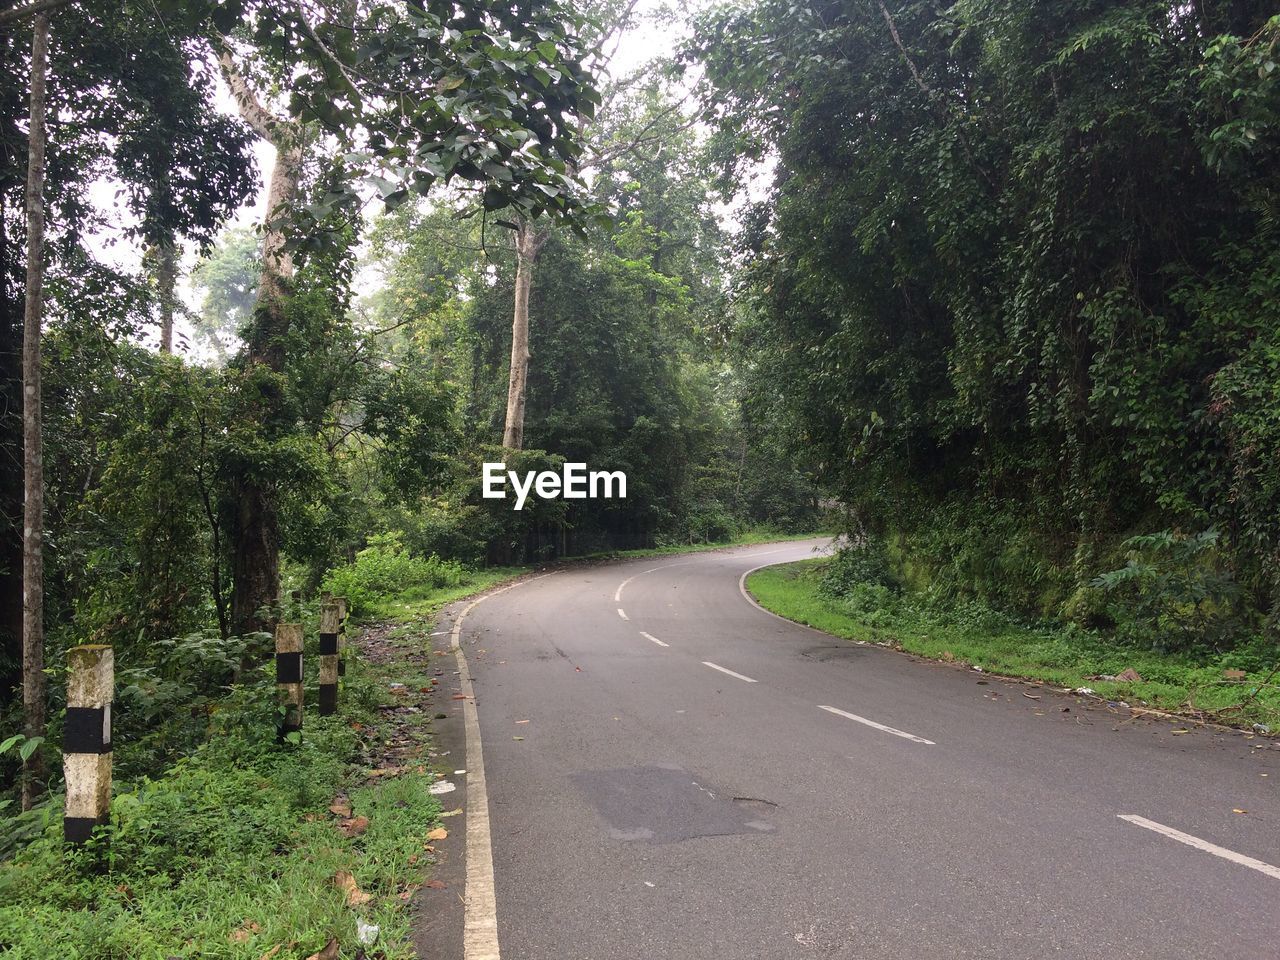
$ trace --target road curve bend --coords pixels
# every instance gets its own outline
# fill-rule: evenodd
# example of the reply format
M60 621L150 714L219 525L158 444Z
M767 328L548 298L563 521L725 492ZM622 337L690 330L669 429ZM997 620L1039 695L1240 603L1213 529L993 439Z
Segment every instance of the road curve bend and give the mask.
M464 813L486 806L491 878L469 861L473 834L442 868L452 896L469 905L466 929L426 944L427 952L473 960L725 960L1103 957L1265 960L1280 956L1280 752L1269 740L1207 729L1174 736L1173 726L1067 696L996 679L829 636L763 612L741 589L749 569L813 556L827 541L804 541L562 569L471 605L457 630L460 680L469 680L456 720L467 720L483 747L483 794L466 774ZM441 721L443 741L456 758L467 750L461 723Z

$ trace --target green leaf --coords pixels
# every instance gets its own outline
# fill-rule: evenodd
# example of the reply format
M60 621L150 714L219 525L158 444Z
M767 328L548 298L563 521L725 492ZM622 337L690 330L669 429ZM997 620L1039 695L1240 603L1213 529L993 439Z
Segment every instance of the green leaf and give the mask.
M25 739L25 735L20 733L11 736L5 740L0 745L0 754L7 752L14 747L14 745Z
M35 737L26 740L22 745L19 752L22 761L26 763L44 741L45 737Z

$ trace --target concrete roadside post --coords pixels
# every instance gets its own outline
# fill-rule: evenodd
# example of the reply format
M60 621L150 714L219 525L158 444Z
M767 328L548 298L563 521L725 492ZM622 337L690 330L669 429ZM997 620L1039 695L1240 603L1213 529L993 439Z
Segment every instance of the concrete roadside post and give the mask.
M276 625L275 635L277 684L285 711L278 734L282 740L290 734L301 730L304 704L302 659L303 655L303 628L301 623L280 623Z
M346 630L346 625L348 609L347 597L338 596L333 598L338 610L338 648L339 652L338 667L338 675L343 678L346 673L346 649L347 645Z
M71 845L82 845L90 838L94 827L107 823L112 789L111 709L114 684L114 659L112 647L107 645L81 645L68 650L67 710L63 744L66 791L64 826L64 840Z
M321 607L319 634L319 714L325 716L336 713L338 698L339 654L339 631L340 627L339 606L335 601L325 601Z

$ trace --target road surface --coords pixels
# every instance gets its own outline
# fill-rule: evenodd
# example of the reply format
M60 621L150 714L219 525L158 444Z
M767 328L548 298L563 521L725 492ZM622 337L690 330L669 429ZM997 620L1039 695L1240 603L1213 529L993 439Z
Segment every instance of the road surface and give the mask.
M420 943L426 955L505 960L731 960L1102 957L1266 960L1280 957L1280 749L1266 738L1180 726L879 648L840 641L759 610L741 591L742 576L754 567L809 557L825 544L813 541L560 569L451 612L465 662L450 719L437 721L443 742L459 766L483 744L483 768L459 775L459 816L440 871L449 889L428 892Z

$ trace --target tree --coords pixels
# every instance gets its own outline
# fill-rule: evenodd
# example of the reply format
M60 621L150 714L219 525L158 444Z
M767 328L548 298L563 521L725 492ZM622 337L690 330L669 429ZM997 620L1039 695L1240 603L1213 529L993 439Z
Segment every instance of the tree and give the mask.
M718 116L716 139L726 185L763 158L775 159L770 194L744 217L735 331L802 430L802 439L869 535L890 537L945 590L976 594L1034 614L1075 609L1106 555L1128 534L1174 527L1233 531L1214 546L1219 558L1261 591L1273 562L1255 544L1274 540L1240 509L1267 485L1237 484L1256 469L1223 456L1229 446L1251 460L1261 420L1237 432L1221 429L1243 405L1255 411L1268 391L1257 382L1247 389L1233 375L1269 368L1259 344L1257 292L1274 280L1274 212L1276 157L1266 67L1255 58L1270 45L1267 4L1210 2L1175 12L1160 3L1022 3L976 0L940 9L922 3L798 4L766 1L709 12L693 55L705 66L705 105Z
M462 5L442 19L426 8L379 5L357 13L376 41L356 47L350 24L322 8L265 8L243 30L260 54L260 67L266 76L287 76L293 90L287 117L272 113L254 91L231 39L215 35L219 63L247 122L278 149L272 178L254 318L246 329L242 371L243 416L265 426L270 440L287 432L278 380L284 368L289 319L286 307L296 250L322 249L334 234L318 228L331 217L351 214L360 201L355 189L336 179L326 193L305 206L298 203L306 145L327 136L344 162L335 170L347 178L372 175L385 201L394 206L412 192L425 193L436 180L466 179L481 186L487 210L511 206L531 216L543 212L566 216L575 208L569 164L576 158L576 115L588 87L579 63L575 37L565 31L563 11L551 6L529 11ZM261 612L277 596L279 528L271 484L246 461L238 472L233 540L233 626L240 633L265 626Z
M24 485L25 495L23 553L23 674L24 732L30 741L44 737L46 720L44 669L44 488L41 413L41 331L43 312L45 200L46 94L50 36L50 13L41 11L34 16L31 60L28 165L26 194L27 238L23 358ZM22 807L29 810L41 786L44 769L42 753L34 753L23 781Z

